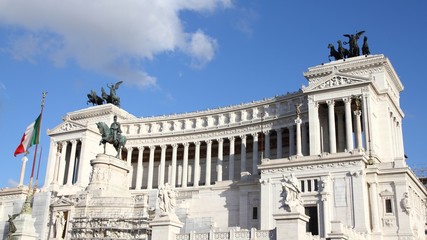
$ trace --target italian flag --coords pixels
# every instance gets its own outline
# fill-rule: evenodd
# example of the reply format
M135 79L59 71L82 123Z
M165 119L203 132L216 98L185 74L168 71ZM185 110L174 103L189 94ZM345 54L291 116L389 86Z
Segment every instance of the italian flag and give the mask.
M38 143L39 141L39 131L40 125L41 113L34 122L29 125L26 129L24 134L23 135L20 143L16 150L15 150L14 155L16 158L16 155L27 152L28 149L33 145Z

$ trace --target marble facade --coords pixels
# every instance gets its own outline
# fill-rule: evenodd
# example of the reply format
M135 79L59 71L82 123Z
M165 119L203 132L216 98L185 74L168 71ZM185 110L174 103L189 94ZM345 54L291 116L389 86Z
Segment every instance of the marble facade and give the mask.
M425 239L426 210L425 206L427 191L405 162L402 128L403 113L398 100L404 87L390 62L384 55L370 55L335 61L310 68L304 74L309 84L296 92L238 105L189 113L139 118L111 104L96 106L68 113L60 125L48 131L51 141L44 185L35 196L33 216L37 219L36 230L42 239L76 239L109 237L115 239L156 239L154 235L164 231L150 227L161 226L174 232L166 238L186 239L192 234L204 234L232 239L231 235L239 233L249 237L261 233L267 239L327 239ZM97 156L104 151L99 144L100 136L96 126L97 122L111 123L115 114L128 141L116 162L108 159L115 155L115 150L107 144L107 155ZM173 225L162 225L156 217L159 207L159 189L166 184L170 185L176 193L175 217L167 220ZM0 192L0 209L4 214L15 213L23 194L17 190L13 193ZM285 179L292 173L296 180L298 201L289 203L284 186ZM62 212L66 221L60 234L55 231L55 216ZM7 236L6 222L3 229L3 236Z

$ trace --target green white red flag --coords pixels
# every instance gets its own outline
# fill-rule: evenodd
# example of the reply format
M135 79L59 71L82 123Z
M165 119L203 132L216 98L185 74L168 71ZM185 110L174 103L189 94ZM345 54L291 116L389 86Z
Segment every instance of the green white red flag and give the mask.
M31 146L36 144L39 143L39 130L40 126L41 114L40 114L35 121L30 124L26 129L24 134L23 135L20 143L16 150L15 150L14 155L16 158L16 155L27 152L27 151Z

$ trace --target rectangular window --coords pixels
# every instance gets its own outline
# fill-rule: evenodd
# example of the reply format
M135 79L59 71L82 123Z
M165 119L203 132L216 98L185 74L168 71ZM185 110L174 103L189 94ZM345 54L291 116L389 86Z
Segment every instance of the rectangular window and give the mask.
M300 181L301 187L300 185L301 189L301 192L305 192L305 184L303 183L306 183L302 180Z
M385 212L388 213L393 213L392 208L392 204L391 199L385 199Z
M258 219L258 211L257 207L253 207L253 212L252 210L253 215L252 213L252 219Z
M318 191L318 180L316 179L314 179L314 191Z
M307 186L308 190L307 188L308 192L311 192L312 190L312 186L311 185L312 181L311 180L307 180Z

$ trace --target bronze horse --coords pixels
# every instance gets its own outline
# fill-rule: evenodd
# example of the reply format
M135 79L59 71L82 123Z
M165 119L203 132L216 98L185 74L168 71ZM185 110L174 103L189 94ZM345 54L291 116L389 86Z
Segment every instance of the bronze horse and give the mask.
M97 123L96 123L99 130L102 136L102 138L99 145L104 144L104 155L106 152L106 143L109 143L113 145L117 152L116 158L118 158L122 148L125 146L127 140L125 136L119 135L118 134L118 139L113 139L113 137L110 131L110 128L103 122L99 122Z
M91 90L91 93L87 94L88 99L87 104L92 103L93 107L95 105L102 105L104 103L104 99L101 97L97 95L95 91Z

